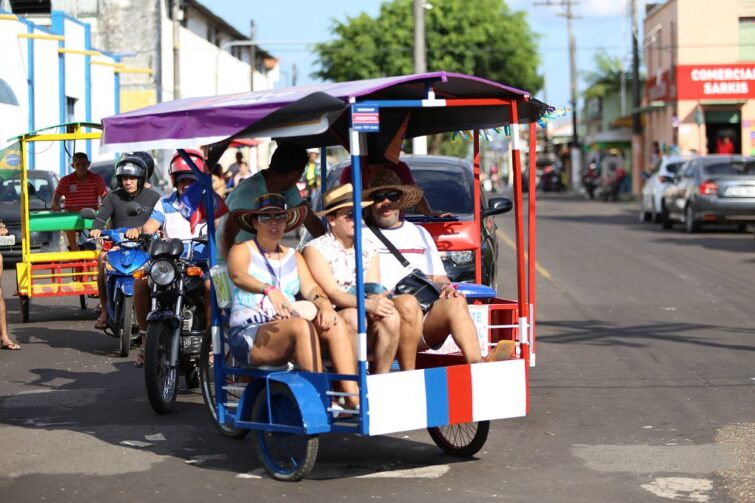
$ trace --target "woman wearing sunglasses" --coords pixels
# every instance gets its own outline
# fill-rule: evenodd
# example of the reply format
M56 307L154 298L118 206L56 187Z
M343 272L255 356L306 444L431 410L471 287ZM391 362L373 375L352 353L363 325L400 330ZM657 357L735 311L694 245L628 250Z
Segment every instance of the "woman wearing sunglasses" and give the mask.
M336 372L342 374L356 374L356 363L353 339L347 326L333 308L330 300L313 278L302 255L293 249L280 244L283 235L302 224L307 211L305 207L287 208L285 200L280 194L264 194L256 199L252 210L236 210L229 215L239 226L253 234L254 239L234 245L230 250L227 263L229 277L233 284L230 324L230 348L236 358L250 366L281 365L292 360L303 370L322 372L319 341L325 343ZM347 398L347 406L351 409L358 409L358 388L355 381L341 381L343 391L354 395ZM228 232L224 237L226 244L232 243L235 236ZM299 293L310 302L295 301L295 296Z
M321 286L347 323L353 336L357 331L356 273L354 239L353 189L351 183L330 188L323 196L324 210L316 214L319 218L326 217L329 231L324 235L309 242L302 251L315 280ZM372 242L363 241L362 258L365 269L365 280L368 350L373 356L371 373L388 373L399 347L400 318L392 301L387 296L388 292L380 283L380 272L377 248ZM399 351L399 363L402 364L402 354L414 362L416 350L416 344L405 351ZM362 207L370 206L371 201L362 202Z

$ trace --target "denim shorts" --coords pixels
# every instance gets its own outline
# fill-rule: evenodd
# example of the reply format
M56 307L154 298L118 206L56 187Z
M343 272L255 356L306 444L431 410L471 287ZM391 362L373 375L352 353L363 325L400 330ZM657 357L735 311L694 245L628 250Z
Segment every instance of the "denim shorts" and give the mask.
M229 346L233 357L241 364L245 366L250 366L250 353L253 347L257 332L263 324L254 324L235 327L231 327L229 334Z

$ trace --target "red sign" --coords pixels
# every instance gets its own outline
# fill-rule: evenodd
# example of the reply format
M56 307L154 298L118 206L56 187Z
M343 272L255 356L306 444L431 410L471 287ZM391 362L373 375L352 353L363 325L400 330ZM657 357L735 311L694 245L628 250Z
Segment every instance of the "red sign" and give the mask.
M660 72L655 76L648 79L646 83L646 95L649 101L665 101L673 98L670 79L670 73L667 69L666 71Z
M688 99L692 100L709 99L748 99L755 98L755 63L736 63L732 64L704 65L681 65L677 67L677 97L681 100Z

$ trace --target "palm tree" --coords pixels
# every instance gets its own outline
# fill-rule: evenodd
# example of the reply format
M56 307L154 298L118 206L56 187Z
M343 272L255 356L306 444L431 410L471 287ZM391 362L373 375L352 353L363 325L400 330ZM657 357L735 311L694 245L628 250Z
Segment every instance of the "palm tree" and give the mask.
M614 92L620 92L623 82L625 87L629 81L631 76L626 74L623 63L620 57L610 55L603 49L595 54L595 61L596 71L583 72L583 78L588 82L588 87L583 94L587 99L599 97L603 97Z

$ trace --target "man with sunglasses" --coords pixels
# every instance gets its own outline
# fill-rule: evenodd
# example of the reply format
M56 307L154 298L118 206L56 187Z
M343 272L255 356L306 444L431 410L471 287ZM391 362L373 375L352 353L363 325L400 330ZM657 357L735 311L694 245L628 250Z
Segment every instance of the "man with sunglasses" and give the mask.
M303 250L303 254L312 275L349 326L353 336L357 333L356 269L354 240L355 228L352 197L353 189L351 183L330 188L323 196L323 211L317 213L317 217L326 217L330 232L307 243ZM380 272L377 248L370 241L364 241L362 249L366 299L368 351L372 354L371 373L388 373L399 349L399 363L402 369L413 368L416 352L416 342L411 348L399 347L400 318L394 304L388 297L388 292L380 283ZM362 207L368 206L371 202L363 202Z
M417 351L440 348L450 333L468 363L482 362L480 347L474 323L470 316L464 296L454 288L447 276L436 246L430 234L423 228L402 219L401 210L415 206L422 196L421 189L415 186L403 184L394 171L385 170L373 173L369 187L364 193L364 198L373 203L365 212L368 225L377 229L405 258L410 264L405 268L389 249L369 228L365 229L363 241L371 240L378 249L380 260L380 276L382 284L390 291L412 270L419 269L441 289L440 298L424 313L414 296L405 294L396 296L392 299L401 317L400 344L408 346L413 344Z

